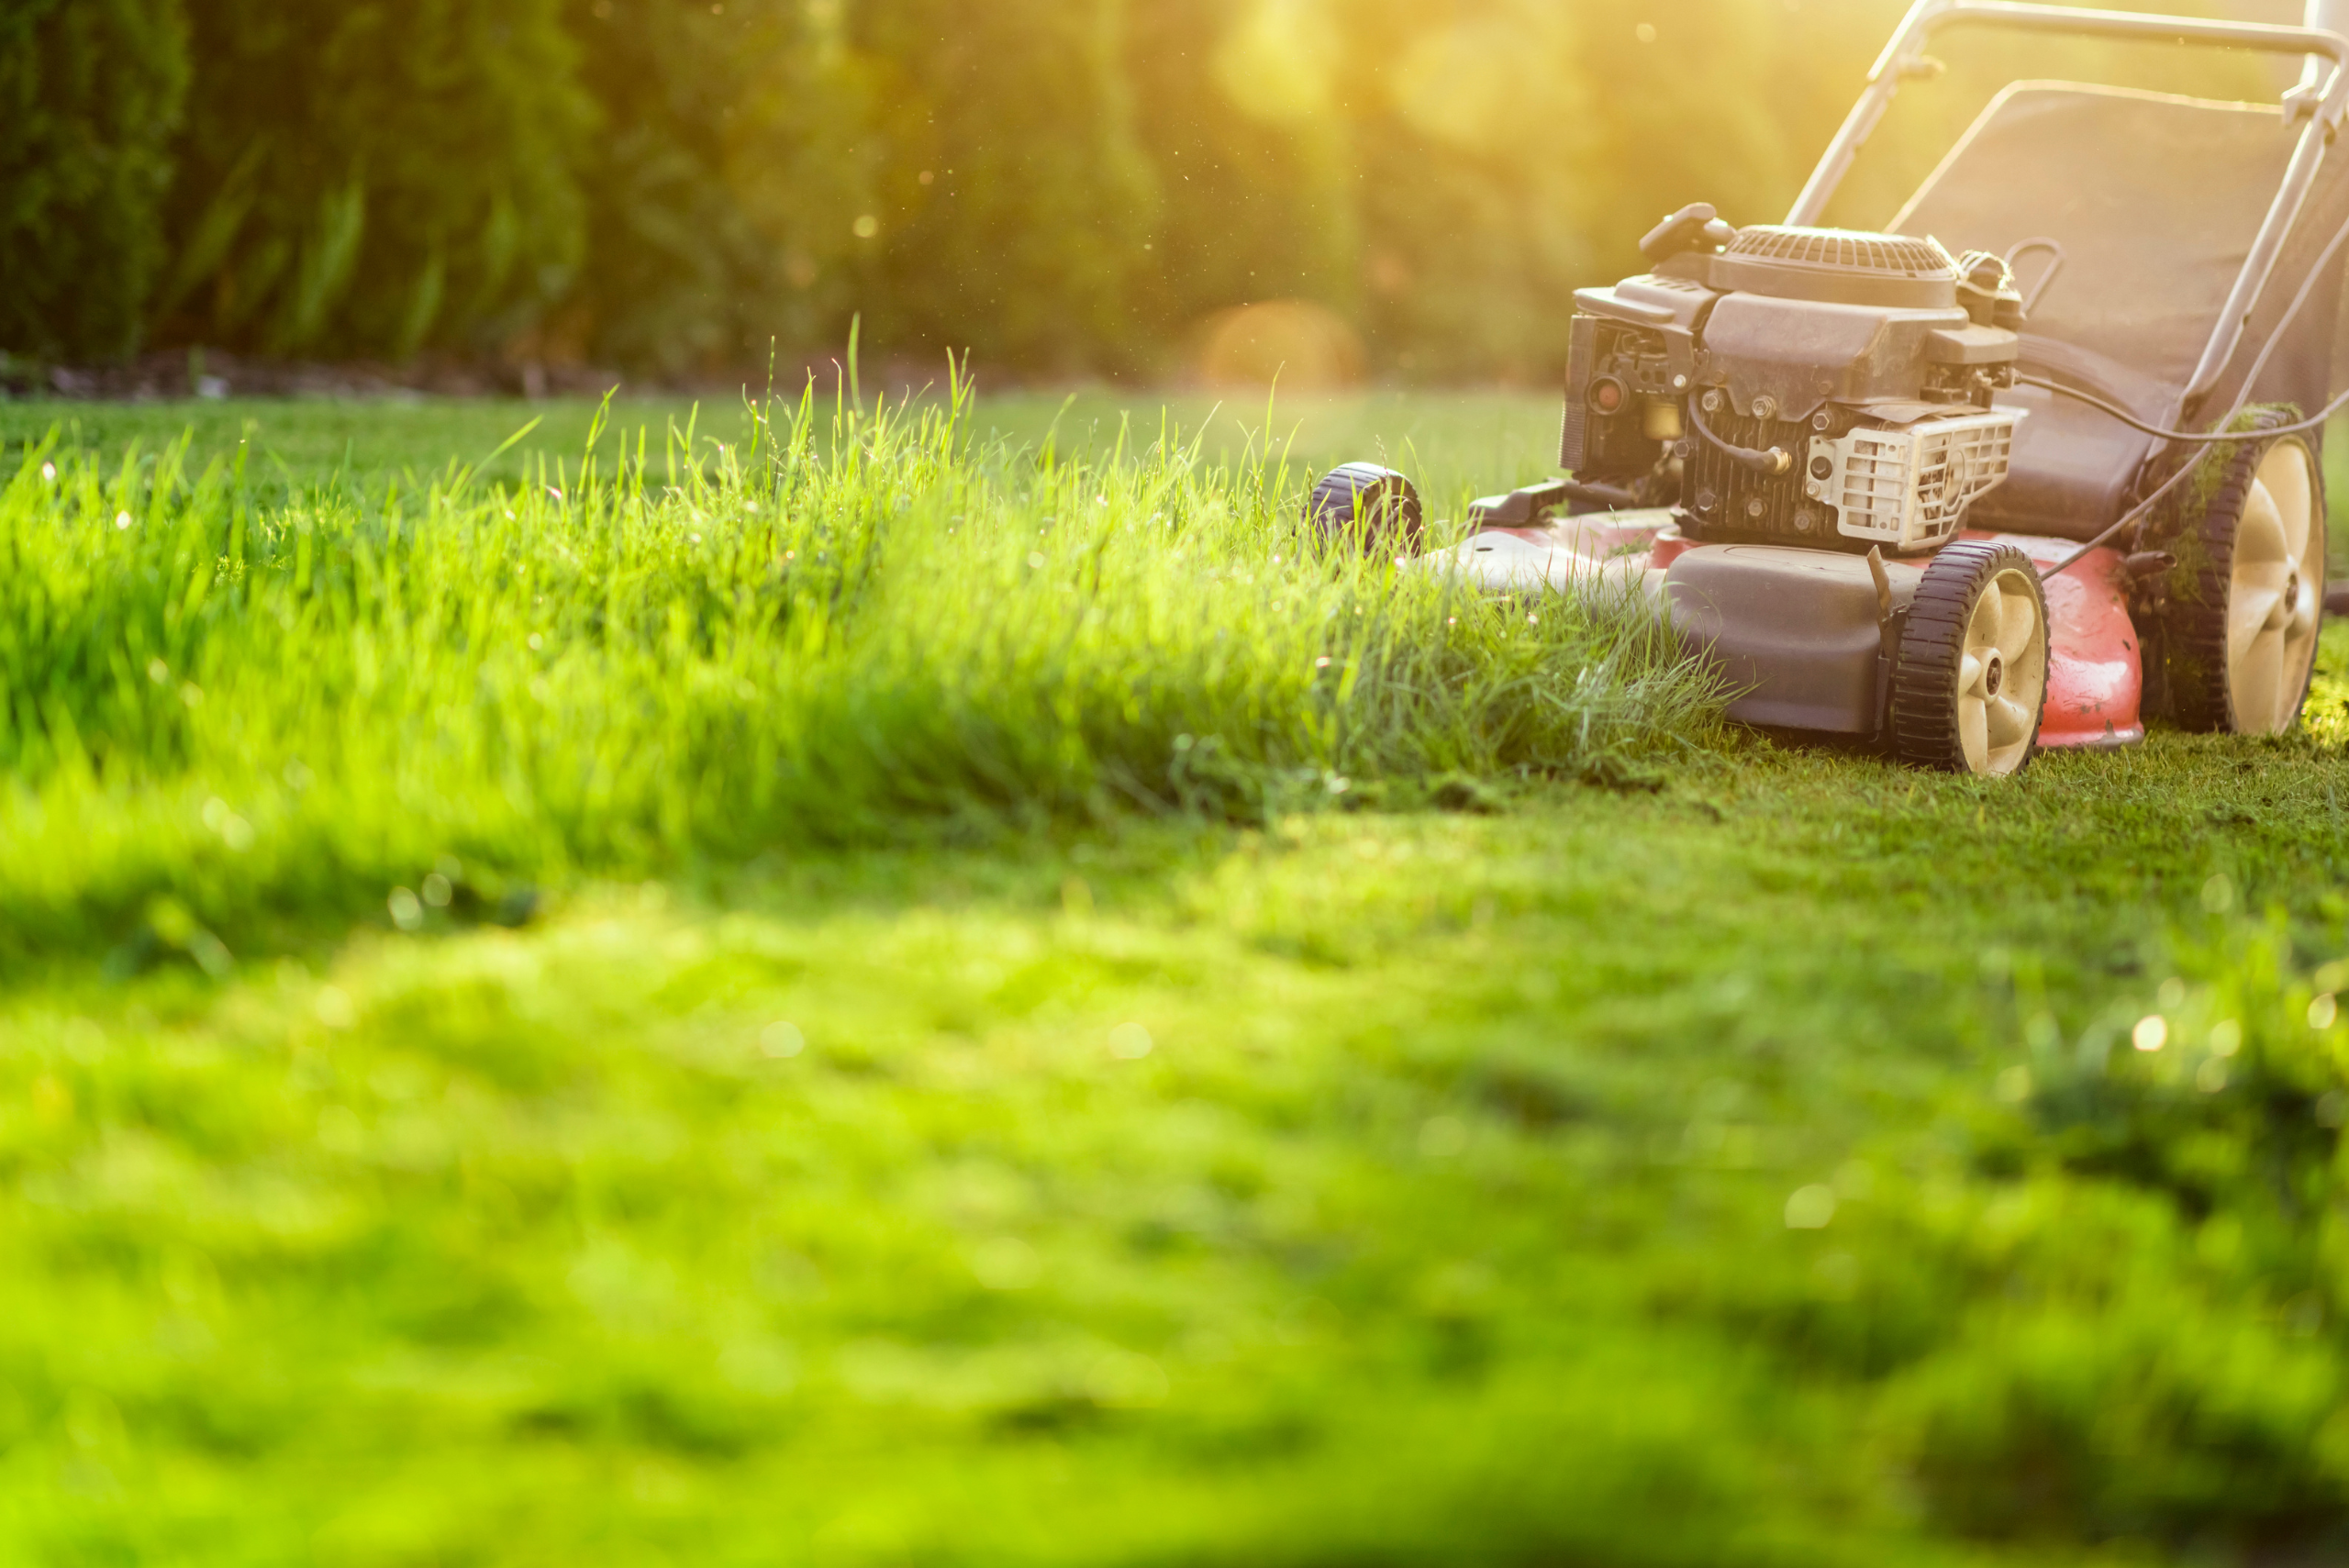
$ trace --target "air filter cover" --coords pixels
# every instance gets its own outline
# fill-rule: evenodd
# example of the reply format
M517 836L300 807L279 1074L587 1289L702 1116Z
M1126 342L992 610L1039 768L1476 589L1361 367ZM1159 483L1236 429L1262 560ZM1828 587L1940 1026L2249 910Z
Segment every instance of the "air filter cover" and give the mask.
M1711 259L1712 286L1785 299L1884 307L1949 308L1956 306L1957 265L1946 250L1932 238L1837 229L1758 225L1740 229L1723 252Z

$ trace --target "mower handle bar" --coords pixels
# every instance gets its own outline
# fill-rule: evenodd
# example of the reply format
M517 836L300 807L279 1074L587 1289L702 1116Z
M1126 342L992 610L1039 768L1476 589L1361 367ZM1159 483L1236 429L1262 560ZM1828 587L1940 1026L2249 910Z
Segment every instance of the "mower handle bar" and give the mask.
M2315 181L2327 145L2349 107L2349 38L2325 28L2229 22L1994 0L1917 0L1871 70L1867 83L1785 220L1792 226L1814 227L1906 79L1929 72L1924 49L1933 33L1955 26L1994 26L2009 29L2234 48L2308 59L2310 68L2284 99L2288 119L2307 116L2285 174L2181 400L2189 411L2214 386L2232 359ZM2309 0L2310 18L2330 21L2342 10L2336 0ZM2313 68L2319 57L2331 64L2320 95Z

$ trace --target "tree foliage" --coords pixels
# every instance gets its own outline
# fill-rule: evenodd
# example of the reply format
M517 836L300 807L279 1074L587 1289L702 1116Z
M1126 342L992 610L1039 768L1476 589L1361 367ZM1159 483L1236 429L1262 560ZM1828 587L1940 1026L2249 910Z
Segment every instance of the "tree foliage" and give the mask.
M589 217L585 265L557 346L620 362L670 372L763 358L772 341L793 346L822 340L855 308L856 220L872 210L881 171L868 137L885 85L874 64L847 45L837 7L774 0L680 6L675 0L569 0L563 18L579 42L584 79L606 123L579 162Z
M983 365L1048 374L1178 371L1221 312L1269 300L1378 374L1547 378L1563 353L1572 287L1631 269L1636 238L1668 209L1707 199L1741 223L1781 215L1903 7L1899 0L1632 0L1605 6L1506 0L23 0L1 21L0 92L16 113L0 148L0 244L25 282L0 308L0 346L88 355L129 348L144 317L156 339L297 355L406 355L431 349L689 373L836 346L861 314L867 345L897 357L970 350ZM1842 221L1878 224L1997 86L2017 76L2080 73L2176 90L2273 95L2259 68L2211 53L1984 36L1947 39L1949 80L1912 89L1854 175ZM184 131L172 134L184 61L195 65Z
M159 216L170 176L169 149L186 90L186 50L179 0L15 0L0 9L0 346L45 357L106 357L134 347L163 250Z
M491 348L527 326L571 288L583 248L583 200L574 167L593 123L593 108L577 79L573 48L546 0L189 0L195 75L169 217L174 257L154 305L168 335L283 353L406 354L424 347Z

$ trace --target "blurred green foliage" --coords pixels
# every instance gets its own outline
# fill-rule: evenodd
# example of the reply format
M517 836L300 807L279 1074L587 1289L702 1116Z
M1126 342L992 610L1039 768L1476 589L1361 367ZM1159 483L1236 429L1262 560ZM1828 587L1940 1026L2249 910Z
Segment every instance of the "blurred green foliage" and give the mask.
M164 338L306 355L406 354L429 343L484 347L510 339L569 290L581 257L584 217L573 161L593 117L552 0L185 0L195 72L169 215L173 260L154 304Z
M2339 1118L2349 1099L2338 780L2349 641L2333 635L2310 734L2280 742L2159 734L2136 754L2057 754L1997 786L1819 752L1746 749L1733 767L1690 762L1656 794L1537 785L1499 812L1318 812L1252 828L1134 818L972 851L775 856L557 891L523 929L499 928L490 863L420 841L355 935L311 925L281 948L154 950L102 980L95 956L25 976L0 1006L0 1555L71 1562L1075 1564L1586 1563L1653 1568L2332 1563L2349 1547L2349 1278Z
M160 217L171 172L170 150L187 86L187 53L178 0L16 0L0 10L0 349L46 357L112 357L136 347L165 252Z
M1633 240L1665 210L1710 199L1741 222L1782 213L1902 9L1899 0L1654 0L1567 6L1539 0L111 0L84 8L35 7L52 53L140 17L118 75L155 80L122 154L17 156L23 168L120 167L126 192L161 175L173 73L193 67L164 207L46 196L28 175L0 187L56 236L84 221L56 256L102 273L107 332L68 331L67 303L29 295L0 346L42 353L122 350L144 311L151 341L311 356L405 356L428 349L682 373L823 352L862 315L868 350L926 361L964 348L986 369L1155 375L1206 362L1219 313L1257 301L1308 301L1313 332L1264 351L1293 377L1549 378L1563 354L1570 288L1634 266ZM1852 180L1843 221L1879 223L1996 87L2019 75L2076 74L2183 90L2273 97L2277 73L2233 55L1988 35L1949 39L1947 77L1912 88ZM17 66L14 81L61 125L87 84Z
M587 194L587 251L576 295L558 324L558 350L665 372L758 361L774 340L789 346L823 340L853 301L849 267L858 243L853 224L870 206L881 167L877 149L859 146L879 89L841 36L838 16L788 0L732 0L731 6L679 6L672 0L568 0L563 17L580 44L584 83L602 110L602 126L581 157Z

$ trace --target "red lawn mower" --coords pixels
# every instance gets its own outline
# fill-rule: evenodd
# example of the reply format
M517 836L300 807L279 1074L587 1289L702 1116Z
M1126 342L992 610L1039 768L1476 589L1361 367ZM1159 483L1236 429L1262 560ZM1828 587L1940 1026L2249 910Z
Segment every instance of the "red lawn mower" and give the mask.
M2320 450L2329 396L2349 218L2349 148L2333 144L2349 107L2349 40L2323 25L2343 0L2310 0L2308 27L2288 28L1980 0L1921 0L1907 16L1784 224L1732 228L1704 205L1675 212L1642 239L1649 272L1575 294L1559 463L1571 476L1475 503L1467 540L1421 561L1502 593L1565 589L1612 577L1640 584L1738 691L1730 716L1758 726L1866 740L1915 764L1994 776L2019 772L2039 748L2128 746L2154 713L2190 728L2273 734L2297 725L2315 660L2327 561ZM1990 27L2256 50L2305 61L2299 82L2273 105L2224 103L2067 83L2016 82L1996 97L1881 234L1815 227L1903 83L1937 73L1928 40L1958 27ZM1325 476L1306 505L1313 526L1386 550L1419 540L1419 502L1402 473L1357 462Z

